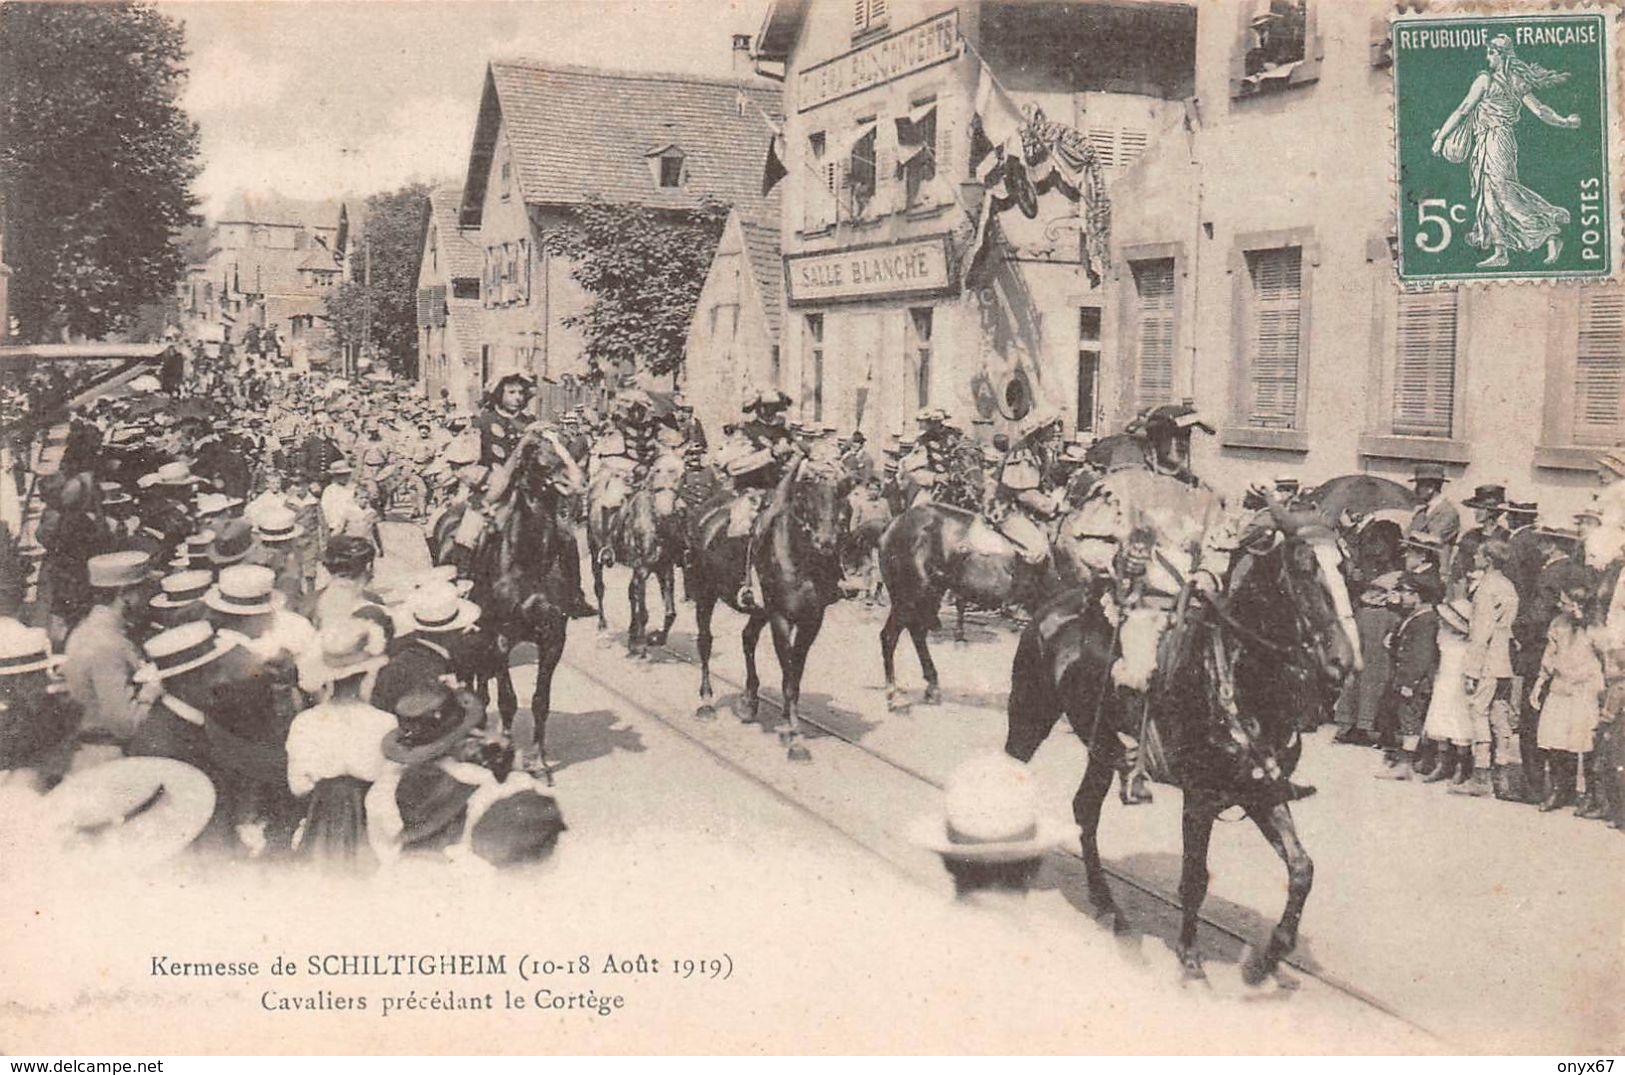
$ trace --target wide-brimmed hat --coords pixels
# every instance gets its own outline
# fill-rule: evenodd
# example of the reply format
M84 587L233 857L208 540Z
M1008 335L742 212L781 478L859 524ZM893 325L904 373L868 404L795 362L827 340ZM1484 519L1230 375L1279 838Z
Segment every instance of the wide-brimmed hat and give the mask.
M480 617L480 609L476 604L461 597L454 585L447 584L417 591L408 600L407 609L409 629L421 633L443 633L460 632L474 625Z
M114 481L105 481L97 483L103 508L119 505L133 501L133 497L126 491L121 483Z
M154 609L173 610L187 607L202 599L214 582L212 571L187 569L166 575L160 581L160 592L152 597L149 603Z
M1600 509L1594 501L1580 511L1575 513L1573 517L1576 526L1587 521L1597 524L1602 523L1602 515Z
M374 622L352 617L323 628L318 637L319 660L311 671L312 677L318 684L336 682L379 669L389 661L384 652L387 639L383 628Z
M1167 404L1154 408L1144 419L1143 426L1146 432L1150 433L1160 429L1184 432L1200 429L1211 435L1215 433L1215 428L1207 422L1191 403Z
M429 682L411 689L398 700L393 710L399 724L381 740L381 752L388 760L411 765L443 756L456 746L479 722L484 712L476 705L467 705L460 695L438 682Z
M243 499L211 491L200 493L195 497L194 502L196 513L200 516L216 515L242 505Z
M49 669L60 662L61 658L51 653L48 632L42 628L30 627L11 617L0 617L0 676L16 675Z
M1449 602L1438 605L1437 610L1440 619L1454 630L1463 635L1471 635L1472 602L1465 598L1458 598Z
M236 564L243 560L252 548L254 541L254 527L244 518L233 518L222 525L208 551L208 558L215 566L224 566Z
M1494 510L1504 507L1506 502L1506 486L1501 484L1481 484L1476 487L1472 496L1462 501L1463 506L1468 508Z
M101 589L117 589L147 582L147 573L151 558L147 553L136 550L124 550L91 557L87 563L88 582L91 587Z
M329 477L334 477L354 474L353 468L345 458L341 457L328 466L326 473Z
M202 598L206 606L214 611L233 616L253 616L273 612L285 602L285 596L275 590L275 573L271 568L258 565L238 564L224 568L220 573L218 581Z
M136 678L141 682L161 681L199 668L215 660L233 647L232 641L219 635L207 620L194 620L160 632L142 645L149 663L137 671Z
M756 391L745 403L742 409L748 412L764 413L784 410L791 406L792 402L791 398L781 390L777 389Z
M253 533L262 544L271 545L293 541L305 533L304 527L298 525L296 513L287 507L274 505L258 513L253 528Z
M548 856L567 827L555 799L530 787L494 802L473 825L468 840L469 848L483 860L496 867L518 866L542 860Z
M162 465L155 471L141 477L137 483L142 489L157 485L176 487L195 485L200 479L193 475L185 462L170 462Z
M949 419L948 413L942 408L928 408L920 409L915 416L915 421L920 424L946 423Z
M1420 463L1415 466L1411 480L1413 484L1424 481L1448 482L1449 479L1442 464L1432 463Z
M216 794L210 779L200 770L180 761L159 757L118 758L71 774L46 796L45 803L67 853L93 856L98 866L125 868L159 863L177 856L200 835L214 813Z
M1504 506L1504 514L1510 522L1516 519L1528 523L1532 523L1539 517L1539 507L1537 502L1526 502L1508 501Z
M909 828L909 841L951 859L992 863L1033 859L1077 839L1078 827L1038 816L1036 780L1028 767L1000 752L970 759L951 773L944 790L944 810L917 818Z
M1572 519L1543 513L1538 516L1535 525L1536 534L1569 542L1577 542L1579 538L1579 531Z

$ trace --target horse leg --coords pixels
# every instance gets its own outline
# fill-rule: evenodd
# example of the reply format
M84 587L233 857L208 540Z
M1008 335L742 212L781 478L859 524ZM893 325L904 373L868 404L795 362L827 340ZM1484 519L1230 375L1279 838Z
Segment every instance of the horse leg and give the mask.
M1073 816L1080 829L1080 847L1085 868L1090 899L1101 918L1109 918L1114 934L1124 935L1130 932L1129 922L1115 901L1102 864L1098 843L1098 830L1104 802L1111 786L1113 767L1090 757L1082 780L1072 802Z
M928 633L923 626L917 624L909 626L909 631L926 683L923 705L941 705L941 694L937 670L931 657L928 645Z
M1262 951L1249 947L1243 959L1242 976L1247 985L1258 985L1273 974L1284 989L1294 984L1279 973L1280 960L1296 948L1299 922L1313 883L1314 865L1299 839L1289 806L1282 802L1267 808L1249 809L1248 814L1286 865L1288 873L1288 895L1283 915Z
M800 684L807 656L821 629L823 613L821 608L817 613L798 623L794 623L782 616L774 616L773 625L774 644L781 662L783 700L788 726L787 730L781 731L781 742L786 746L789 760L797 762L809 762L813 759L804 742L799 719L799 704Z
M1208 890L1209 874L1207 862L1211 835L1216 813L1200 794L1190 791L1185 798L1182 815L1183 857L1179 889L1182 913L1181 931L1176 951L1181 964L1183 977L1188 981L1206 981L1206 975L1197 941L1197 929L1200 910Z
M955 594L956 620L954 640L956 645L963 645L969 643L965 631L966 599L962 596Z
M598 610L598 631L602 633L608 631L608 625L605 613L605 599L604 566L596 548L589 548L595 596Z
M699 720L715 720L715 711L709 664L713 645L712 620L716 602L715 595L702 592L696 599L695 613L696 621L696 646L701 668L700 699L695 715Z
M895 680L895 648L903 630L899 607L894 601L889 608L887 618L880 632L881 647L886 687L886 698L888 710L899 711L907 708L907 704L903 699L897 688Z
M746 665L745 702L748 707L748 715L741 717L742 722L753 722L759 720L760 699L760 682L756 660L756 649L761 632L767 624L767 616L758 611L752 613L742 632L742 647Z
M632 567L628 583L629 622L628 635L628 646L629 654L634 657L642 657L646 655L646 649L643 643L647 619L646 599L647 595L647 575L640 563Z
M508 656L505 652L500 654L502 663L496 674L498 707L504 733L511 734L513 719L517 709L517 695L512 681L510 668L508 664Z
M534 728L533 735L536 755L544 778L548 786L554 786L554 777L552 763L546 751L546 727L550 712L552 678L563 651L566 632L561 622L551 630L537 638L538 657L536 683L531 704Z
M669 558L656 573L664 611L662 627L648 636L648 643L655 646L664 646L668 640L670 631L676 619L675 578L675 566Z

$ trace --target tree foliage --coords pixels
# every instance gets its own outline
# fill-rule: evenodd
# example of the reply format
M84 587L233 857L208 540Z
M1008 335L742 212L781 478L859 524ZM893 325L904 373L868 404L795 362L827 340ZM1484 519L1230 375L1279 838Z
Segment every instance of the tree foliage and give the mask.
M417 353L416 295L422 247L430 213L430 186L414 182L389 193L378 194L368 197L365 235L371 249L371 282L372 286L371 339L381 356L396 373L409 378L416 377ZM353 278L360 280L363 274L362 248L352 245Z
M191 185L200 171L198 129L177 103L187 76L184 27L147 4L0 3L0 186L7 208L6 260L14 269L10 303L25 339L50 339L63 332L95 338L130 326L142 304L168 299L185 266L179 232L196 219Z
M620 369L634 368L658 375L671 374L681 366L688 329L729 210L715 201L687 211L655 210L643 206L592 201L575 209L570 219L545 237L549 250L573 261L571 275L593 299L586 311L566 319L566 324L583 328L589 376L600 379Z

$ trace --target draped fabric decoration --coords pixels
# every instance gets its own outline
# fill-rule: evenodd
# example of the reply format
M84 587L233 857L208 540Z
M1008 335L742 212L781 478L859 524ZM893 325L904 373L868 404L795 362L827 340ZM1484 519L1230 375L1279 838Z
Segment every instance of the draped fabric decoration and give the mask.
M1109 260L1111 207L1101 164L1091 141L1074 127L1048 120L1041 108L1030 106L1022 132L1023 146L1029 177L1039 193L1056 188L1078 205L1080 216L1080 258L1092 287L1100 286Z

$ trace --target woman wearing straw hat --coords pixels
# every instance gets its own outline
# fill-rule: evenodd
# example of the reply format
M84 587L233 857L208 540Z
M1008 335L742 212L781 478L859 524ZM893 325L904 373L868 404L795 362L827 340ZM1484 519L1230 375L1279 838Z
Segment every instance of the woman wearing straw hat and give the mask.
M416 592L408 602L406 632L391 648L390 661L379 673L372 700L376 707L393 710L397 701L414 688L442 681L443 677L456 675L466 656L462 651L461 636L478 621L479 609L475 604L462 598L452 584L447 584Z
M313 672L319 703L294 717L286 742L288 790L306 802L304 820L293 842L295 854L304 859L340 866L356 864L366 851L365 794L389 767L379 744L397 726L393 714L373 707L368 701L377 672L386 662L384 632L375 624L351 618L324 628L319 637L320 660Z

